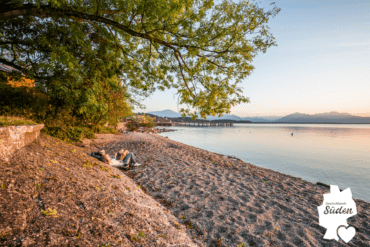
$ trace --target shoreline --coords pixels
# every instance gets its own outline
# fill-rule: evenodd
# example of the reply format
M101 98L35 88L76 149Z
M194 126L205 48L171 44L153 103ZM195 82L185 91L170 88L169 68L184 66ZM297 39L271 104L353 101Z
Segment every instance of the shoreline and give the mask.
M330 189L330 184L339 186L341 191L350 188L354 192L353 197L360 200L370 203L370 194L364 189L368 187L368 181L366 181L366 176L358 177L360 173L355 169L356 173L348 173L350 178L347 178L346 172L343 168L339 171L344 175L338 177L334 176L332 177L320 176L320 167L312 173L309 171L302 170L295 167L292 169L286 169L285 163L278 162L272 159L266 159L262 156L258 156L252 161L247 160L255 157L250 155L245 155L239 151L235 153L232 149L218 149L206 142L202 142L202 144L198 146L198 142L190 142L188 145L196 145L193 147L196 147L212 153L230 158L234 158L246 163L249 163L265 169L270 169L277 172L299 178L308 182L322 186ZM292 162L292 157L280 159L288 165L296 165ZM345 159L340 165L346 165L351 164L351 160ZM181 142L182 138L183 137L175 135L172 139L180 139L175 141ZM297 167L301 166L304 170L307 166L307 161L303 166L299 162ZM211 147L218 152L225 152L224 154L205 149ZM363 126L354 126L358 129L368 131L368 128L361 129ZM357 179L365 179L364 183L357 181ZM244 156L244 160L236 156L235 155ZM366 159L362 158L360 162L366 162ZM320 162L324 162L329 159L321 159ZM335 126L329 126L326 128L335 128ZM296 157L295 161L297 162L298 155ZM265 148L264 152L269 152ZM362 167L360 168L366 169L366 167ZM184 140L189 142L186 138ZM352 128L350 125L348 128ZM299 130L297 130L297 131L299 135ZM324 173L325 169L323 169Z
M323 199L323 194L329 193L328 189L319 184L314 184L303 179L260 167L244 162L238 158L215 153L175 141L159 135L153 135L138 133L131 133L123 135L115 141L99 145L100 149L104 148L108 154L113 154L122 148L127 149L134 153L141 166L124 173L138 183L146 193L153 197L169 210L180 222L186 226L188 232L199 246L235 246L241 244L261 246L271 245L278 246L367 246L370 241L370 231L368 222L370 221L370 203L356 198L358 215L348 219L348 223L356 228L356 236L347 245L343 241L327 240L323 239L326 229L318 225L317 206L321 206Z
M323 183L319 181L315 182L316 183L311 182L299 177L290 175L285 173L280 172L272 169L266 168L253 164L255 166L265 169L280 173L289 176L293 176L291 177L297 178L309 183L315 184L319 186L326 187L324 188L330 189L330 185ZM235 156L226 155L210 151L205 149L199 148L199 149L224 157L228 157L226 158L237 160L241 162L251 164L251 163L244 161L241 159ZM361 200L365 202L370 203L362 199L355 199L357 200ZM179 143L186 145L188 145L187 144L180 142ZM343 191L341 188L340 191ZM196 147L194 148L198 148L199 147ZM176 141L174 142L179 142L177 141ZM167 138L166 136L165 138ZM192 147L194 147L193 145Z

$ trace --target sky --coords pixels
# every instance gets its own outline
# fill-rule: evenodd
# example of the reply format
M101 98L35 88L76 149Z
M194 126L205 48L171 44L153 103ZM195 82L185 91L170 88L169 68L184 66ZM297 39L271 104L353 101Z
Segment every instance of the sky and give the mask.
M231 113L241 117L262 116L283 116L297 112L312 114L334 111L341 112L346 112L354 115L370 117L370 0L365 0L261 0L257 2L263 7L268 8L273 1L282 11L269 21L269 27L275 38L278 46L270 48L266 53L257 55L252 64L255 68L252 74L239 84L243 89L243 94L250 99L251 103L243 103L232 108ZM178 100L175 90L168 90L164 92L157 91L143 102L147 109L135 110L141 112L157 111L169 109L179 112L181 106L177 105Z

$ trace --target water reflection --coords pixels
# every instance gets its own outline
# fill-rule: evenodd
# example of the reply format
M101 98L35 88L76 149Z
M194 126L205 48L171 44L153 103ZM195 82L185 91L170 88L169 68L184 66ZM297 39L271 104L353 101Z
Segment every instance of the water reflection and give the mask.
M329 127L304 127L292 126L288 126L286 127L282 127L280 128L284 129L289 132L298 133L314 133L317 135L323 135L327 137L334 138L342 137L346 137L355 138L353 137L361 138L365 138L369 139L370 137L370 128L351 128Z

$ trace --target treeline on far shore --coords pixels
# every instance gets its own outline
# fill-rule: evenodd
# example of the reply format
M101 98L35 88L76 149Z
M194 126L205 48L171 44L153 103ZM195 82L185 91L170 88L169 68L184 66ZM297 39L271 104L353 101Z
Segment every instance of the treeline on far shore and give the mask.
M228 119L216 120L209 120L199 119L193 120L189 117L181 118L183 117L178 117L174 118L168 117L165 118L157 116L153 114L147 113L137 113L137 115L145 115L156 119L162 121L180 122L199 123L211 122L220 123L253 123L250 121L241 121Z
M147 113L137 113L137 115L145 115L153 118L160 121L165 122L177 122L200 123L204 123L208 122L219 123L242 123L265 124L370 124L370 117L357 117L345 119L315 119L311 120L299 119L295 119L280 121L279 120L273 121L262 122L258 121L244 121L228 119L213 120L209 120L199 119L193 120L189 117L181 118L183 117L163 117L157 116L153 114Z

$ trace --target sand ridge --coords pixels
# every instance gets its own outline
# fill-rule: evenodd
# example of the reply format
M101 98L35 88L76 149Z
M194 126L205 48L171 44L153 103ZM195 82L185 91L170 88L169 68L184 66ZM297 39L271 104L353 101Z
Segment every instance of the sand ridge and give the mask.
M236 246L243 243L247 246L370 246L370 204L361 200L355 200L357 204L358 215L349 219L348 223L356 228L356 236L347 244L342 241L328 240L323 239L325 228L319 226L317 207L322 204L324 193L329 193L328 189L297 178L274 171L258 167L244 162L173 141L158 135L137 133L124 134L109 141L102 141L105 136L100 136L96 143L100 149L104 148L106 152L112 155L122 148L127 149L134 153L141 166L125 173L132 178L151 196L168 208L170 212L178 218L178 222L184 225L199 246Z

